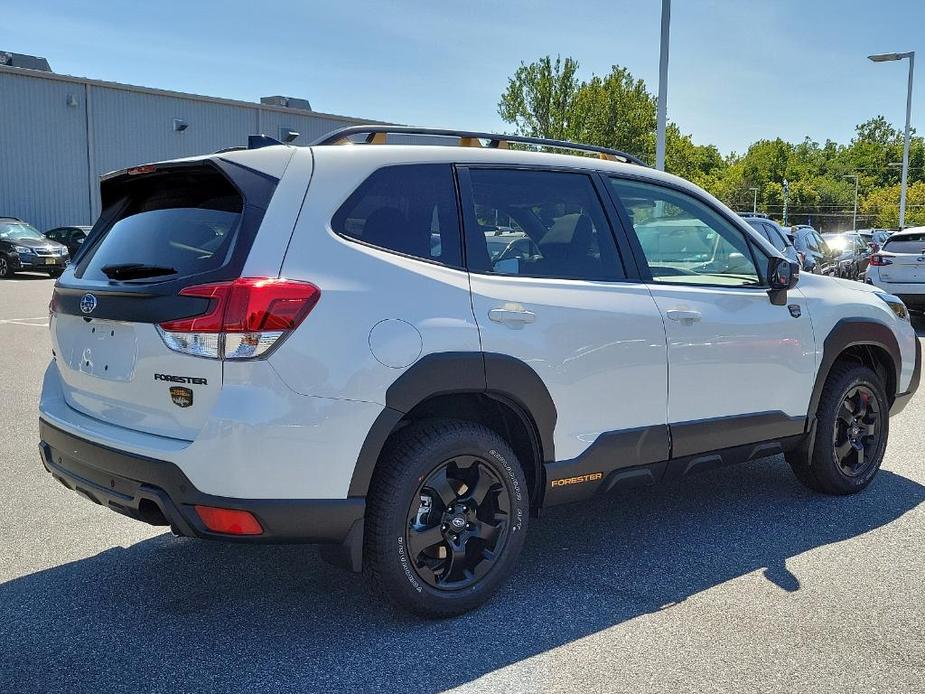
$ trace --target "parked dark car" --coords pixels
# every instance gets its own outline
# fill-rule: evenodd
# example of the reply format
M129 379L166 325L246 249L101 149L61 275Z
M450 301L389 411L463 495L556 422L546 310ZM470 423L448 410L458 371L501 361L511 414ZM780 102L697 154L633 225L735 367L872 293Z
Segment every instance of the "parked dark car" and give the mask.
M877 229L860 229L856 231L871 247L871 252L876 252L880 250L885 242L893 232L887 229Z
M855 280L863 279L870 259L871 250L869 244L862 235L856 232L843 232L841 233L831 233L822 235L826 243L836 254L835 260L835 274L840 277Z
M74 256L83 243L92 227L88 226L63 226L44 232L45 237L66 246L71 256Z
M756 213L740 213L744 220L764 237L783 255L793 262L802 263L802 259L793 245L793 240L789 235L788 231L766 216Z
M803 270L817 274L835 274L835 259L836 255L828 246L823 238L813 227L806 225L796 225L791 229L795 247L803 259Z
M0 279L10 278L16 271L31 271L47 273L50 277L58 277L69 261L68 247L47 238L26 222L14 217L0 217Z

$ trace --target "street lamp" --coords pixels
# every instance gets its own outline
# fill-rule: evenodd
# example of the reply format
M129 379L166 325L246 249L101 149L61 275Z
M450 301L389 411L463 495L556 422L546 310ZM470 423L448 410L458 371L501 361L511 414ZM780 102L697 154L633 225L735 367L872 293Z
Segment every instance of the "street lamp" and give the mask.
M748 189L753 192L753 214L757 214L757 193L760 189L756 187L752 187Z
M657 131L656 154L656 168L661 171L665 169L667 103L669 44L670 9L671 0L662 0L661 17L661 33L659 67L659 88L657 106Z
M848 174L843 177L848 178L853 178L855 183L854 201L853 222L852 230L856 231L857 208L858 200L858 186L859 178L858 174Z
M910 136L910 129L912 94L914 62L915 51L909 52L876 54L867 57L874 62L882 62L897 61L908 58L909 63L907 97L903 160L899 217L899 229L903 228L905 224L905 216Z

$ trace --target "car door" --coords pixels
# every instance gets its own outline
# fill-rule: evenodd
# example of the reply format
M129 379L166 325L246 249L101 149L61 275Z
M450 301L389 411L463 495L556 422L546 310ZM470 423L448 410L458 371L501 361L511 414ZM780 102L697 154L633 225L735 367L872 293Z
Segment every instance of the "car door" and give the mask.
M597 471L667 460L668 446L666 420L667 388L666 339L662 318L648 288L638 279L632 259L625 265L619 246L604 209L611 204L600 181L590 174L576 171L458 167L464 217L473 309L484 352L510 355L528 364L542 379L556 407L555 460L575 460L596 446L603 460ZM504 245L493 243L501 235L510 240Z
M609 177L609 188L614 194L641 265L645 264L647 284L665 320L668 339L669 376L668 417L674 457L783 437L803 431L814 373L814 341L810 320L799 290L791 290L786 302L771 302L765 280L768 258L748 235L710 202L681 189L646 181Z

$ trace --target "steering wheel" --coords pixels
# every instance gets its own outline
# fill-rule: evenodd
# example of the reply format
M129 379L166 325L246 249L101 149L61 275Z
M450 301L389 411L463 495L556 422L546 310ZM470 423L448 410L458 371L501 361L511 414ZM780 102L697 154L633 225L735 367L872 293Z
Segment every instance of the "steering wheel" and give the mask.
M492 266L507 259L511 254L512 256L517 243L518 243L524 239L527 239L530 247L529 250L533 250L534 247L538 252L538 248L533 240L526 236L511 240L498 256L492 260Z

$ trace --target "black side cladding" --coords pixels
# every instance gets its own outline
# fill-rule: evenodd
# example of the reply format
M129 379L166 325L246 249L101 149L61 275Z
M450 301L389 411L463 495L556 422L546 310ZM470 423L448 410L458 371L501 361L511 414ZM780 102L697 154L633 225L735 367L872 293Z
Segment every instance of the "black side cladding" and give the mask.
M845 318L838 321L824 341L822 361L818 370L812 393L807 415L807 431L814 420L824 386L833 365L846 349L856 346L869 346L883 349L889 355L895 371L889 375L893 378L894 392L889 392L889 384L885 384L888 396L892 399L898 394L895 390L899 383L902 370L902 356L894 333L888 326L876 321L860 318Z
M432 397L456 393L482 393L508 401L533 421L544 461L555 461L554 441L553 437L557 415L551 396L536 371L518 359L502 354L471 352L447 352L427 355L403 373L386 391L386 406L371 428L360 451L349 490L349 496L365 496L377 461L386 441L404 416L419 404Z
M56 309L59 313L81 315L80 300L85 293L92 292L99 300L93 318L153 323L198 315L208 309L209 299L178 296L180 290L194 282L198 284L228 280L239 276L278 183L278 179L246 167L216 158L207 160L156 165L152 172L134 175L123 172L103 180L101 184L103 211L75 258L75 273L65 273L54 290ZM209 172L223 176L240 195L242 200L241 216L228 258L216 267L195 275L194 281L190 276L174 278L166 277L154 282L100 282L83 279L82 273L100 243L128 206L128 196L133 186L140 184L156 185L157 181L184 175L209 175Z

